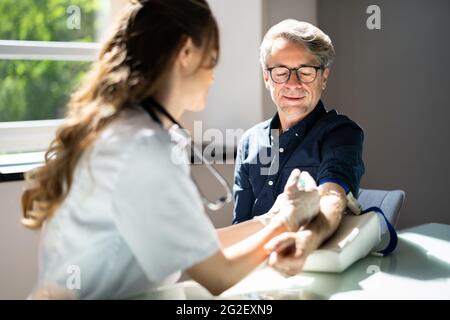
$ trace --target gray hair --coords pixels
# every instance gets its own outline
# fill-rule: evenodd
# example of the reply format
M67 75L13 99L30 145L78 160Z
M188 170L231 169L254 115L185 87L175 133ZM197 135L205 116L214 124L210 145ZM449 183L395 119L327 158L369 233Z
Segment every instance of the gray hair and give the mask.
M314 55L318 58L322 66L328 68L332 63L335 53L331 40L324 32L310 23L299 21L292 19L286 19L271 27L265 35L260 48L260 60L262 68L266 68L267 60L271 51L273 43L277 38L283 38L291 42L303 45Z

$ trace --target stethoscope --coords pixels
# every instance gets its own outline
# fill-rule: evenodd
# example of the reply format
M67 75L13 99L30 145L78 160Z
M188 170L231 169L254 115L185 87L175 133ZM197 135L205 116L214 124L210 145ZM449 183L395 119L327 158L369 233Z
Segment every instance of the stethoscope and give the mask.
M191 141L192 149L194 153L194 156L199 158L206 166L209 172L217 179L224 189L226 193L226 196L220 198L215 201L211 201L203 195L194 177L191 177L202 199L204 205L209 209L213 211L216 211L220 209L227 203L231 202L232 198L232 194L229 186L227 182L223 176L212 166L212 162L204 158L202 153L196 148L194 143ZM149 98L144 99L140 104L153 120L163 126L161 121L151 107L152 106L158 111L165 115L170 121L180 129L185 130L169 113L163 106L151 97L147 97Z

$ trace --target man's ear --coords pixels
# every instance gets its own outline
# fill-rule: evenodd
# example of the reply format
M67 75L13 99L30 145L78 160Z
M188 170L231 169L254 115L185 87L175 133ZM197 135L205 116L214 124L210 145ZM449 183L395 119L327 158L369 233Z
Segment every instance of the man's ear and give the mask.
M323 71L322 76L322 89L323 91L326 87L329 74L330 70L329 68L325 68Z
M265 85L266 89L269 90L270 90L269 82L270 80L269 74L267 70L263 69L263 78Z
M183 45L182 45L180 50L178 53L177 58L183 68L189 68L192 63L193 58L194 46L192 39L188 36L184 41Z

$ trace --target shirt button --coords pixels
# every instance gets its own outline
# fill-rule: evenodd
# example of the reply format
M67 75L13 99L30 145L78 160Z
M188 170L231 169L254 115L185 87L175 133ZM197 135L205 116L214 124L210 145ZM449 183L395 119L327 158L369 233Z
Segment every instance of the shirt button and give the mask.
M295 133L295 136L298 137L299 136L298 133Z
M280 148L279 151L281 153L285 152L284 151L284 148Z
M273 181L269 181L268 183L270 187L271 186L273 185Z

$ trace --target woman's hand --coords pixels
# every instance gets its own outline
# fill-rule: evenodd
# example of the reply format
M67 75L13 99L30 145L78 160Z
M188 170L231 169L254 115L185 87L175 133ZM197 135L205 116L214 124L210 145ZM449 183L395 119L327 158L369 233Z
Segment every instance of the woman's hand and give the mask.
M274 205L268 213L272 215L271 221L278 223L283 223L289 231L297 231L301 225L302 226L310 222L319 212L320 198L315 181L306 171L302 172L298 169L294 169L291 174L287 182L283 193L278 196Z
M297 232L286 232L274 238L265 245L265 249L270 255L268 261L268 265L286 276L293 276L301 272L307 257L315 250L319 247L318 237L314 233L309 230L302 230Z

